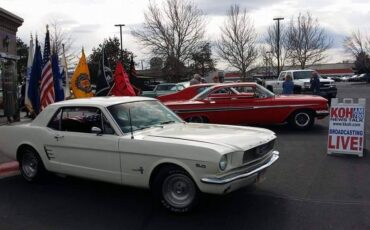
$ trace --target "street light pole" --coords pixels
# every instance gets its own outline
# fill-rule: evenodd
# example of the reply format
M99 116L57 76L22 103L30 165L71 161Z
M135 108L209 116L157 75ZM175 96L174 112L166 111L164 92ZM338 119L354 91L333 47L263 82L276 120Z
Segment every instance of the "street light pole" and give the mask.
M280 17L276 18L273 18L273 20L277 21L277 59L278 63L277 72L277 76L279 76L280 72L280 20L284 20L284 18Z
M120 27L120 41L121 55L121 61L123 61L123 55L122 40L122 27L126 25L124 24L117 24L114 26Z

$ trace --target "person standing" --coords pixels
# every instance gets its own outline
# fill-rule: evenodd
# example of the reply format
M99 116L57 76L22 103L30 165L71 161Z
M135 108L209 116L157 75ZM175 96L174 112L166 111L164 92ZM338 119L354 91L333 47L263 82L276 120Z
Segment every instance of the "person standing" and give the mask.
M317 73L315 72L313 72L312 77L310 81L310 89L311 89L313 94L315 95L319 95L320 93L320 81Z
M285 81L283 83L283 93L284 95L288 95L293 94L294 86L294 82L293 84L292 77L289 75L288 75L285 77Z
M201 76L198 74L194 74L193 79L190 80L190 85L194 85L202 83L201 82Z

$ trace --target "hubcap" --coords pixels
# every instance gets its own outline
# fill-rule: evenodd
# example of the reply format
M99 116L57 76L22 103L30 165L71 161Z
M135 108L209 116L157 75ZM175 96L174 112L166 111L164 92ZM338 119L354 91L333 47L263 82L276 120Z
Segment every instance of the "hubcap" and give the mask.
M178 208L183 208L191 204L195 197L196 190L194 184L190 178L184 175L179 174L175 174L168 177L164 180L162 190L164 199L172 206Z
M24 173L27 177L31 178L35 177L37 173L38 161L35 155L31 152L27 151L24 155L22 161L22 168Z
M303 113L300 113L296 114L295 119L297 125L301 127L304 127L308 125L310 121L310 117L309 114L305 113L301 112Z

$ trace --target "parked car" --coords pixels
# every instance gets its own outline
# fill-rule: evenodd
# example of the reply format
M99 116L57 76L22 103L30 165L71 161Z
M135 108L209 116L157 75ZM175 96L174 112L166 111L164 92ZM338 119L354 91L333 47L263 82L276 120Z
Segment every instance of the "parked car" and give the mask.
M164 95L159 96L156 98L162 102L162 103L168 101L183 100L187 100L191 99L204 90L216 84L214 83L205 83L203 84L198 84L190 86L178 92Z
M265 81L265 87L271 91L277 94L281 94L283 90L282 85L287 75L291 76L294 83L294 92L298 94L302 93L305 94L312 94L312 90L310 88L310 81L312 74L316 71L307 69L305 70L292 70L282 71L279 76L277 80L269 80ZM327 98L329 100L336 97L337 93L337 89L334 80L330 79L324 79L319 74L320 82L320 96Z
M165 208L175 212L186 212L196 206L200 193L226 194L259 181L268 167L279 158L279 153L273 148L276 136L272 131L262 128L186 123L169 109L155 99L144 97L97 97L86 99L78 99L60 102L50 105L44 110L30 123L15 123L11 125L0 126L0 153L19 161L21 174L28 182L36 182L42 179L46 172L51 172L99 180L119 184L145 188L150 188Z
M151 97L155 98L161 95L164 95L172 93L177 92L185 88L185 86L179 83L162 83L157 85L156 85L153 91L144 91L142 92L142 96Z
M188 100L165 101L164 104L170 108L181 117L188 122L199 122L236 125L245 124L275 124L288 122L297 129L307 129L313 126L315 118L321 119L329 114L328 107L328 101L324 98L320 96L308 95L300 95L278 96L274 94L262 86L255 83L230 83L228 84L219 84L208 88L193 98Z

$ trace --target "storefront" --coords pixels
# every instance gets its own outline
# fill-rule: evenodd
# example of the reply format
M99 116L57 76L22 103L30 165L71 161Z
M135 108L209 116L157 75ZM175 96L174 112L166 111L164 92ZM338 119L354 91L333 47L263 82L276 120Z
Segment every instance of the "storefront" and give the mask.
M18 59L16 52L16 33L18 29L23 23L23 19L11 13L0 7L0 117L7 117L13 119L19 117L19 112L17 86L18 85L17 78L16 63Z

